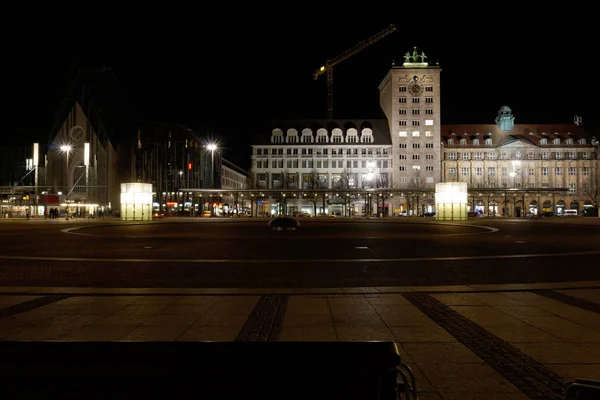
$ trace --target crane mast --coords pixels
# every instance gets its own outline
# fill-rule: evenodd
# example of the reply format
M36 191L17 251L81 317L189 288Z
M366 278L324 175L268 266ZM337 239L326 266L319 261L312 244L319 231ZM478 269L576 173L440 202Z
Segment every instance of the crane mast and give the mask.
M398 28L393 24L389 26L389 27L365 40L361 41L351 48L345 51L333 59L326 60L325 65L316 70L313 74L313 79L317 79L322 74L327 73L327 89L328 119L333 119L333 67L343 61L395 31Z

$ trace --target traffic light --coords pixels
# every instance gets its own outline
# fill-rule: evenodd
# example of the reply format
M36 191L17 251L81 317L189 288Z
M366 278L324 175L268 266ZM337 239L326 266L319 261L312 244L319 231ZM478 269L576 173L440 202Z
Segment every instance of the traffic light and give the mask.
M192 164L190 161L188 164L188 170L191 170L192 168Z

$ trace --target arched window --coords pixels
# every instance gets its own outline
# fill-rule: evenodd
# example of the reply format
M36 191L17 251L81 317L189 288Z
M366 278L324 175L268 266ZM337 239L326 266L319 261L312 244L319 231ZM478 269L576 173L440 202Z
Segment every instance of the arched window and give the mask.
M283 143L283 133L281 129L277 129L277 128L272 131L271 142L272 143Z

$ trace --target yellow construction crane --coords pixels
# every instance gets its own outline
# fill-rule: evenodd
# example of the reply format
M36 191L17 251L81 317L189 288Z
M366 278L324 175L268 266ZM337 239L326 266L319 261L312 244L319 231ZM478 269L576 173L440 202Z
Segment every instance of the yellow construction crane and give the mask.
M358 43L335 58L327 60L324 66L321 67L313 73L313 77L316 81L321 74L327 73L328 108L328 119L333 119L333 67L351 56L388 35L397 30L396 26L393 24L382 31L369 38Z

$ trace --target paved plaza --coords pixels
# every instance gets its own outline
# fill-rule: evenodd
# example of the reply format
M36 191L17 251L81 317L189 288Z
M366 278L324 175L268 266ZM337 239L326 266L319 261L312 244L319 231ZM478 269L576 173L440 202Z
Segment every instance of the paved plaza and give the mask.
M380 341L393 341L399 345L402 359L416 374L420 399L515 399L560 398L565 382L578 378L600 379L600 281L511 285L483 285L432 287L399 287L256 289L81 288L73 287L0 287L0 339L7 341Z
M0 339L6 344L31 341L86 342L396 342L402 359L415 371L419 400L488 399L563 399L566 383L578 378L600 380L600 280L599 257L600 219L585 218L525 219L479 219L443 224L425 217L354 221L304 221L297 232L272 232L263 221L174 220L143 223L108 221L21 220L0 222Z

